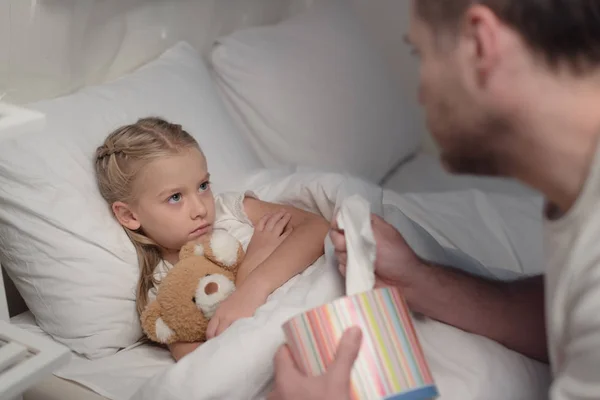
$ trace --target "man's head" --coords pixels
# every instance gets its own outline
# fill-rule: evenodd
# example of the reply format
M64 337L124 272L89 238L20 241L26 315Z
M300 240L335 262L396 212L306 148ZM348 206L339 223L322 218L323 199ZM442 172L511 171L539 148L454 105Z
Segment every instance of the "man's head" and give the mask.
M597 72L600 67L600 0L413 0L411 24L408 39L421 59L421 76L420 99L426 111L428 127L440 146L443 160L449 169L459 173L500 174L507 170L502 163L502 155L518 133L516 127L522 117L535 103L535 99L545 95L545 82L551 79L567 76L575 78Z

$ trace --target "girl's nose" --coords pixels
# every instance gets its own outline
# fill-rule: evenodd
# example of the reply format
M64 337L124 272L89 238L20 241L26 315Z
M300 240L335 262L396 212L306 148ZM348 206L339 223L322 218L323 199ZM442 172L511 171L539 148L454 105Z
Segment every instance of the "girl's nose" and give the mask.
M194 219L198 218L202 218L206 216L207 210L204 204L201 199L195 198L191 210L191 217Z

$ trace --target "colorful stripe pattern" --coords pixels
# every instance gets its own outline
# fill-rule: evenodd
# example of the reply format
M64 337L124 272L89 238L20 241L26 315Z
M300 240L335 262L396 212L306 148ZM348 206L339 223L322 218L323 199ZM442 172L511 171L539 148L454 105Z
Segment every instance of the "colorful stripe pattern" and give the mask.
M283 327L289 346L295 360L305 372L316 376L322 374L333 360L339 339L345 330L352 326L360 326L363 332L363 340L361 349L353 370L351 393L354 400L407 399L417 400L436 398L437 393L432 376L419 343L406 302L394 288L382 288L339 299L333 302L309 311L289 320Z

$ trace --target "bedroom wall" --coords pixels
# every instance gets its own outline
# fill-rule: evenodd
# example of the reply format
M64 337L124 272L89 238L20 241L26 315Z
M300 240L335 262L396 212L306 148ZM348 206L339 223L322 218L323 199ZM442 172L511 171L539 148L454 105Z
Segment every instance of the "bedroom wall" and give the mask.
M423 133L424 140L423 147L427 153L436 154L437 150L435 143L427 132L422 108L418 105L418 82L419 74L418 61L404 41L404 35L408 32L409 26L410 0L352 0L358 12L362 17L366 27L373 36L377 44L381 47L382 53L385 57L401 90L408 96L407 103L411 109L409 115L413 115L414 119L408 122L411 128Z
M246 26L274 23L324 0L90 0L83 1L69 0L2 0L0 4L0 97L4 95L4 101L24 103L71 92L83 86L113 79L154 58L175 41L185 39L206 55L214 38ZM408 27L410 1L406 0L346 0L352 3L388 62L399 87L406 94L411 115L416 117L407 122L407 129L423 131L425 150L435 153L435 147L426 132L422 116L422 111L417 102L417 61L402 41Z
M423 151L434 155L438 153L436 144L427 132L424 120L423 109L419 106L417 97L418 85L418 60L410 54L410 50L404 42L404 36L409 28L410 0L347 0L352 2L354 7L372 38L383 54L401 91L405 93L408 98L407 103L410 108L410 115L416 116L411 121L407 121L408 129L413 129L422 133L424 138ZM291 0L289 8L290 15L302 11L318 2L331 1L333 0Z
M68 93L87 85L113 79L155 58L172 44L180 40L186 40L204 54L209 50L214 38L243 27L274 23L287 13L289 4L286 0L42 0L1 0L0 5L0 97L4 95L4 100L20 104Z

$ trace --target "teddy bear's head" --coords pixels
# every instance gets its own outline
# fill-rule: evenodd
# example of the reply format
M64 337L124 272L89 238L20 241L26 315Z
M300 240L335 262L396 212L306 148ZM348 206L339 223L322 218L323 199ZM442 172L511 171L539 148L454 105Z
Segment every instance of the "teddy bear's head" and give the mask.
M229 296L235 289L235 277L239 266L244 256L244 252L241 243L225 231L215 231L203 240L188 243L180 251L180 259L160 282L156 299L149 303L141 317L142 329L152 341L165 344L177 342L202 342L206 340L206 328L219 303Z

